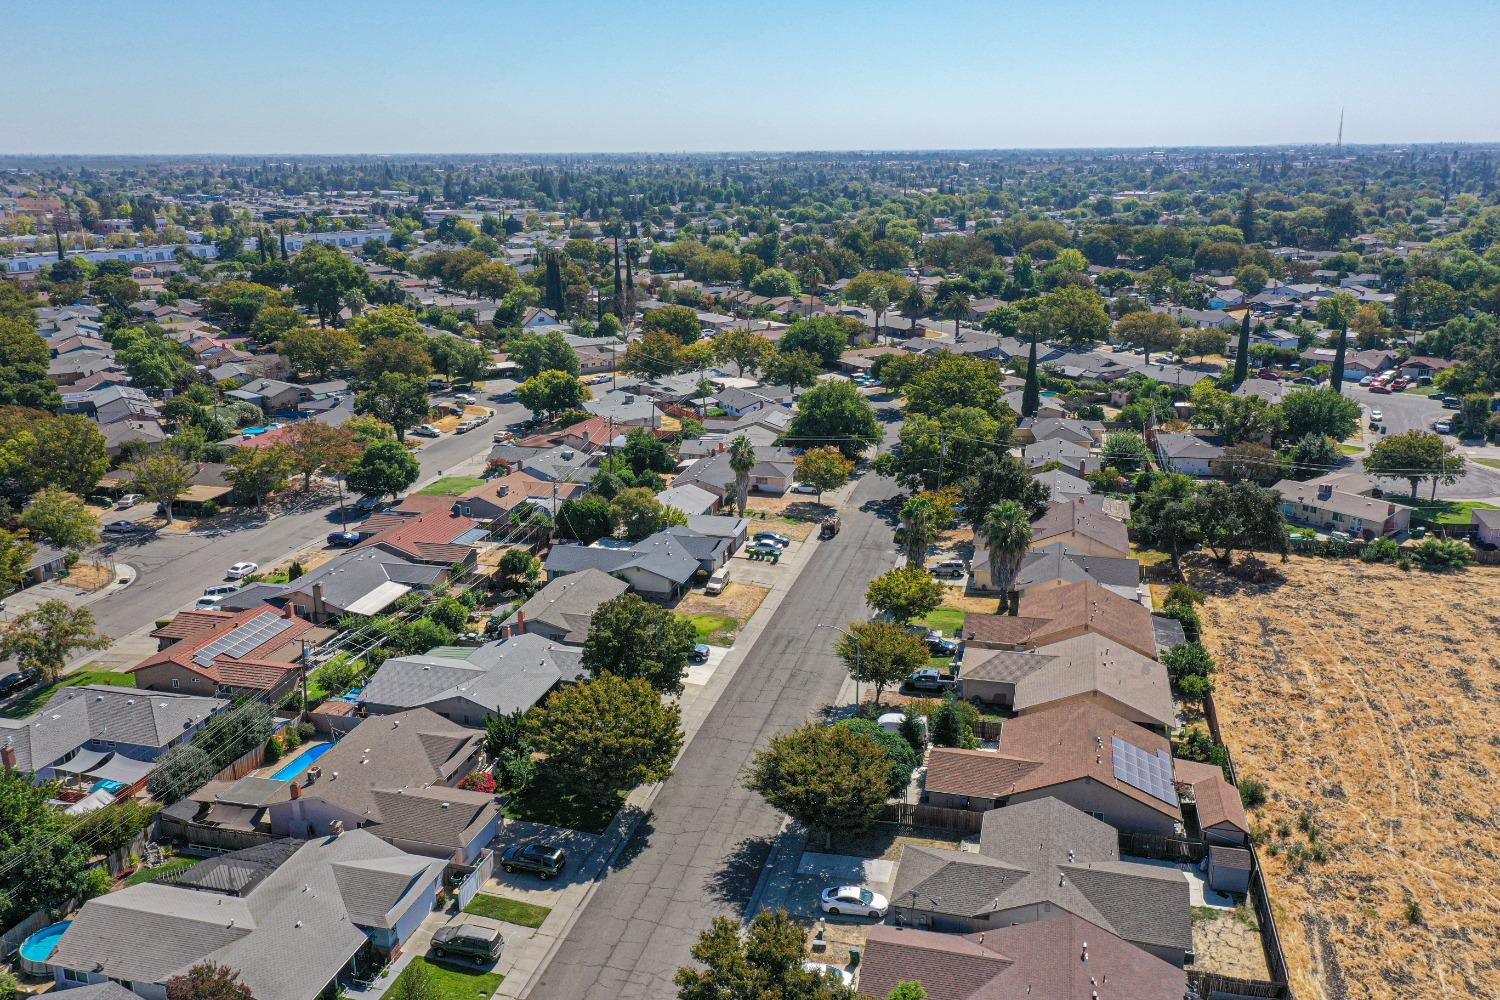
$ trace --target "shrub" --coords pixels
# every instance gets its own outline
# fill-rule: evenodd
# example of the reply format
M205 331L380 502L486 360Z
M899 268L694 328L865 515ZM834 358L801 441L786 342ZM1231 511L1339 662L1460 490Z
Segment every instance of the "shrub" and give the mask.
M1186 729L1180 735L1175 755L1183 759L1214 764L1225 770L1227 779L1228 752L1223 746L1215 742L1207 731L1195 726Z
M1454 539L1427 538L1411 549L1411 556L1417 564L1430 571L1439 572L1465 568L1474 562L1473 550L1464 542Z
M1368 543L1360 553L1358 558L1362 561L1370 563L1394 563L1401 557L1401 547L1394 539L1382 536Z
M1419 904L1416 900L1409 900L1405 905L1403 909L1403 915L1408 924L1415 926L1421 926L1424 922L1424 918L1423 913Z
M1186 699L1200 701L1204 699L1213 689L1213 681L1207 676L1188 676L1181 679L1176 685L1180 695Z
M1263 782L1253 778L1245 778L1240 781L1238 786L1242 804L1248 809L1256 808L1262 806L1267 801L1267 789Z
M18 993L19 984L17 979L14 974L4 970L0 970L0 1000L12 1000Z
M837 724L867 736L882 749L890 763L889 783L891 796L898 796L904 793L919 762L919 757L908 741L898 734L889 732L872 720L853 717Z
M518 792L526 787L534 773L535 767L533 758L528 754L521 754L506 758L500 764L501 779L506 789L512 792Z
M1187 678L1208 678L1214 671L1216 666L1212 657L1200 643L1192 641L1174 647L1161 655L1161 662L1166 666L1171 682L1180 685Z
M282 740L285 750L289 752L299 747L303 741L302 736L298 727L294 725L285 728L282 732Z
M1161 613L1164 617L1176 619L1182 624L1185 637L1192 643L1196 643L1201 636L1201 619L1196 608L1192 604L1177 603L1165 605Z
M271 736L266 745L266 752L267 758L271 761L279 760L285 753L285 744L279 734Z
M487 794L495 793L497 783L494 775L487 771L474 771L465 776L460 782L458 787L462 789L476 791Z
M1169 605L1191 605L1204 604L1205 596L1202 592L1183 582L1177 582L1170 585L1164 604Z
M200 516L204 518L210 518L218 516L221 511L221 506L215 501L209 500L203 502L200 506Z

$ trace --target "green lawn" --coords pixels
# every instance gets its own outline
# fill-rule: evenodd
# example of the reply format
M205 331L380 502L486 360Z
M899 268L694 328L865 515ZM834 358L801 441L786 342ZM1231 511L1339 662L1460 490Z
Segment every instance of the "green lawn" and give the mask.
M1412 519L1421 522L1452 525L1466 525L1472 523L1472 509L1496 509L1495 505L1477 501L1461 501L1420 499L1414 500L1394 496L1387 494L1387 499L1416 509Z
M1490 468L1500 469L1500 459L1492 458L1473 458L1472 461Z
M1430 396L1442 394L1442 390L1433 385L1422 386L1420 385L1412 385L1403 390L1404 393L1422 396Z
M707 644L728 647L732 645L734 634L740 626L739 620L728 616L704 613L679 616L692 625L696 633L698 641Z
M503 812L506 817L598 834L603 832L617 811L618 803L615 809L582 803L542 780L533 782L518 795L512 796L505 802Z
M125 885L130 886L148 882L153 882L182 871L195 865L201 858L177 857L167 861L162 865L154 869L140 868L126 880Z
M1341 443L1339 446L1340 451L1346 455L1359 455L1363 453L1364 449L1363 445L1357 445Z
M946 636L951 637L957 635L962 627L966 613L960 609L948 607L940 607L919 620L926 627L939 630Z
M12 704L0 711L0 717L11 718L21 718L35 713L59 688L92 684L98 684L125 687L135 687L134 674L86 668L70 675L53 684L38 684Z
M540 927L552 910L548 907L531 904L503 897L479 893L463 911L469 913L522 926L534 928Z
M418 956L406 966L388 991L393 996L404 996L400 982L411 974L413 968L421 967L426 969L431 987L433 1000L489 1000L504 979L502 974L454 965Z
M419 495L442 496L458 496L484 485L486 480L476 476L451 476L442 478L418 491Z

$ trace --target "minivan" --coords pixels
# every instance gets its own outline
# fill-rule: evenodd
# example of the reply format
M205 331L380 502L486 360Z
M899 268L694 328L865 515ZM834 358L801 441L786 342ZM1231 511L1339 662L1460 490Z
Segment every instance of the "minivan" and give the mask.
M948 560L939 563L931 571L934 576L961 579L967 575L967 568L962 560Z
M705 594L716 595L723 592L729 581L729 568L721 567L712 574L706 584L704 590Z

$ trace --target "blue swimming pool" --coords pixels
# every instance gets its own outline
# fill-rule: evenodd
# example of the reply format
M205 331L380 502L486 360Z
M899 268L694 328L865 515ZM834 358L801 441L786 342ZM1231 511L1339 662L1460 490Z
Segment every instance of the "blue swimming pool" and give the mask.
M25 939L20 946L20 956L25 960L37 963L45 963L54 952L60 939L70 926L71 921L62 921L42 928Z
M319 743L305 748L294 758L281 767L271 775L272 780L285 781L290 781L296 778L313 763L333 747L333 743Z

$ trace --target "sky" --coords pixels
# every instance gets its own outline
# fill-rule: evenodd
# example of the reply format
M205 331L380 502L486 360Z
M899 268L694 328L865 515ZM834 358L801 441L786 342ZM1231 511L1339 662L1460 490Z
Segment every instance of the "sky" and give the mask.
M832 0L685 3L584 0L0 0L0 37L11 60L10 93L0 104L0 153L471 153L1125 147L1333 142L1345 106L1345 141L1352 144L1500 140L1500 3L1270 0L1246 4L1143 0L994 0L983 2Z

